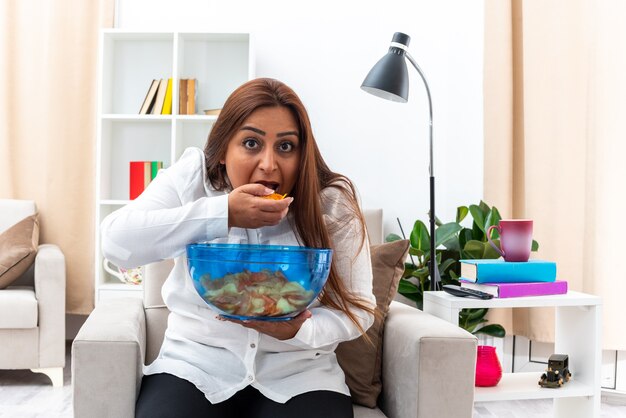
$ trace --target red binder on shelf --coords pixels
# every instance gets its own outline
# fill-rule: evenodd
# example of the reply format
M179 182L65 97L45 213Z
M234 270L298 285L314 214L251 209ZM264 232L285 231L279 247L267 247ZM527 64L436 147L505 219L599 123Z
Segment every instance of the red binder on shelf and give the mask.
M163 161L130 161L130 178L129 197L132 201L139 196L148 186L158 173L159 170L163 168Z
M129 198L133 200L139 196L143 192L144 188L144 173L145 161L130 161L130 189Z

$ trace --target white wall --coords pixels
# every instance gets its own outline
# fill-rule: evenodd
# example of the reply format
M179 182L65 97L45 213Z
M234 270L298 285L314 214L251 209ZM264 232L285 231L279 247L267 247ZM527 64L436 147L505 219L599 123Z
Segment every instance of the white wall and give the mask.
M249 32L254 35L257 76L267 76L283 80L298 93L309 110L315 135L325 159L333 170L347 175L358 185L365 207L383 207L385 219L385 234L399 231L395 218L399 217L408 235L415 219L422 219L426 224L429 206L428 171L428 110L425 90L417 73L409 67L411 84L408 104L391 103L360 91L360 85L372 65L385 54L394 31L402 31L412 36L410 51L427 77L433 98L436 190L436 214L444 221L453 220L458 205L478 202L482 196L483 156L483 112L482 89L483 49L483 2L456 0L391 0L384 7L380 1L367 0L356 2L326 1L306 2L275 0L254 1L238 0L118 0L116 27L126 29L188 31Z

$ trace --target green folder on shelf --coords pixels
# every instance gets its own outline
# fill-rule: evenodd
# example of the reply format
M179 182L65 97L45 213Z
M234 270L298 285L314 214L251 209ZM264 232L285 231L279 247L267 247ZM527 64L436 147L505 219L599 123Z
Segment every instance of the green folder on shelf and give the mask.
M161 161L151 161L151 180L155 178L157 174L159 169L161 169L163 166L163 162Z

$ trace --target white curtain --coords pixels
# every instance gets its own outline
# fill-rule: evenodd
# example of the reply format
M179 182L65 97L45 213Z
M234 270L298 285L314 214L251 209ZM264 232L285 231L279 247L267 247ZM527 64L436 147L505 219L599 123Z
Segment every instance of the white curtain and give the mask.
M626 335L623 331L622 318L626 312L622 296L626 290L626 276L621 257L626 251L626 242L622 228L622 209L626 204L626 164L623 160L626 150L626 25L626 2L618 0L514 0L508 1L486 0L485 68L485 201L501 208L504 216L535 219L534 234L541 247L537 257L557 261L558 279L568 280L570 289L600 295L603 300L603 349L626 350ZM513 315L494 313L491 320L503 323L508 331L539 341L553 341L553 310L516 310Z
M60 246L66 257L67 276L67 313L88 314L93 308L94 266L94 165L98 39L100 28L113 26L114 0L85 1L81 0L1 0L0 5L0 81L3 91L0 95L0 198L35 199L40 213L41 243L50 242Z

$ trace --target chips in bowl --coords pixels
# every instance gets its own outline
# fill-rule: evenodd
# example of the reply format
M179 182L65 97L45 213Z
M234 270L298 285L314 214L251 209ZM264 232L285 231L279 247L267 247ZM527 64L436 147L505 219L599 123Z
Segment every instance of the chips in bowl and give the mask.
M208 306L225 317L243 320L287 320L293 318L306 309L313 303L321 291L328 277L332 258L332 250L292 246L241 244L228 244L199 243L187 245L187 260L189 272L196 290Z

